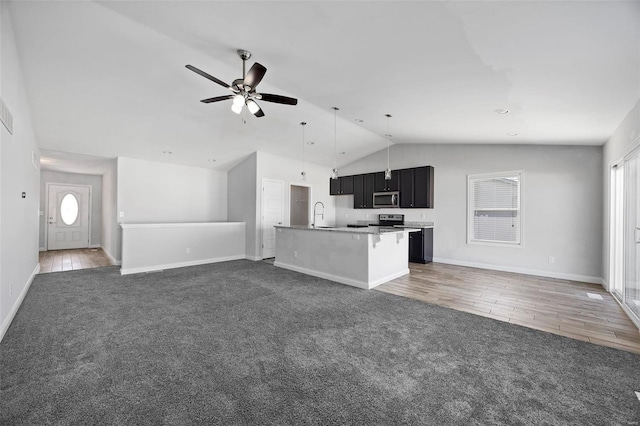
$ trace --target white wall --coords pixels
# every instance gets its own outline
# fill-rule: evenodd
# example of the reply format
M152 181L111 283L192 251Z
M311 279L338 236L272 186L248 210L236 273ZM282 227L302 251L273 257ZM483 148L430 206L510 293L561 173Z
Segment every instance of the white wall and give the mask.
M121 229L118 225L117 208L117 161L113 160L109 167L102 177L102 216L101 245L106 254L110 257L112 262L118 263L121 259Z
M622 159L627 153L640 144L640 101L638 101L604 146L603 153L603 176L604 184L603 235L603 276L608 288L609 274L609 240L610 236L609 229L610 225L609 221L610 185L610 173L611 167Z
M30 284L38 265L38 238L39 170L32 162L32 154L39 151L36 145L30 110L27 100L11 24L5 2L0 2L0 49L1 53L0 70L0 95L13 115L13 135L0 123L0 316L0 339L3 337ZM21 192L26 192L26 199L21 197Z
M246 222L245 243L245 253L248 258L253 259L257 259L258 254L256 251L256 241L257 199L257 152L254 153L228 171L227 180L228 184L227 197L227 219L230 221Z
M336 196L338 224L352 223L359 219L375 219L379 213L404 213L407 221L434 221L434 257L436 261L551 276L600 282L602 275L602 220L603 186L601 170L602 147L511 145L393 145L391 153L391 169L429 165L435 168L435 209L387 209L353 210L353 196ZM523 170L523 248L467 244L466 232L467 228L467 174ZM342 168L342 175L379 171L386 167L386 151L381 151ZM548 263L548 256L555 257L555 264Z
M122 263L121 274L128 274L205 264L245 258L245 223L239 222L218 222L208 223L136 224L123 224Z
M117 207L118 215L123 211L124 217L118 217L119 223L157 223L180 222L211 222L227 220L227 172L208 169L119 157L117 161Z
M45 238L47 213L46 208L47 188L45 183L61 183L66 184L91 185L91 233L90 246L101 246L102 220L102 176L82 174L55 172L42 170L40 177L40 211L44 213L40 216L39 227L39 244L40 250L46 250Z

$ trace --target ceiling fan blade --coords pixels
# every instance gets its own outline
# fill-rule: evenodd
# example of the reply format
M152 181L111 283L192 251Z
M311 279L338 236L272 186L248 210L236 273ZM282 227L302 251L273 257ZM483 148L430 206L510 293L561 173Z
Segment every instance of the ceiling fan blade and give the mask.
M226 96L221 96L209 98L201 100L202 103L210 103L215 102L232 99L234 98L234 95L224 95Z
M290 105L297 105L297 99L289 97L278 95L272 94L260 93L260 99L264 101L283 104Z
M186 65L186 68L210 80L226 88L230 89L230 86L226 83L195 67L191 65Z
M256 62L251 68L248 72L244 79L244 86L249 86L252 90L258 85L264 76L267 70L264 66Z

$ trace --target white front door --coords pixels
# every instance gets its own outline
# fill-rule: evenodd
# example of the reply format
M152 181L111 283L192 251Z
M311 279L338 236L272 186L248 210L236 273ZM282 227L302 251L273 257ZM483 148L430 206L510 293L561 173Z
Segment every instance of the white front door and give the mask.
M262 184L262 214L261 218L262 226L262 259L275 257L275 242L276 234L274 226L283 224L284 210L283 204L284 186L284 182L276 180L263 179Z
M89 246L89 217L90 187L86 186L68 185L48 184L47 248L49 250L80 248L85 248Z

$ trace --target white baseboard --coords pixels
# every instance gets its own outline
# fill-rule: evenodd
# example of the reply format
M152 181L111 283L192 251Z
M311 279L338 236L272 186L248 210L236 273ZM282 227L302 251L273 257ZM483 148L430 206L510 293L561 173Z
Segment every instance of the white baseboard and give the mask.
M170 269L214 263L229 261L234 260L245 259L245 255L233 255L235 256L230 256L215 258L190 261L174 263L133 268L120 268L121 275L140 273Z
M36 266L28 279L24 288L16 300L10 311L8 315L5 319L0 327L0 342L4 338L5 334L13 320L25 297L36 274L38 274L40 270L40 264L37 262Z
M47 251L46 247L39 247L39 252L42 252Z
M439 258L434 257L433 262L484 269L518 273L522 274L553 278L576 281L604 285L604 281L601 277L597 277L582 275L564 273L547 271L508 266L479 263Z
M256 261L260 261L264 259L261 258L263 257L253 256L246 255L244 258L248 260Z
M104 248L105 247L100 247L110 260L113 265L119 266L121 265L121 261L116 260L111 254L111 253Z
M381 278L370 283L364 281L347 278L334 275L324 272L309 269L281 262L275 261L274 266L317 277L363 289L371 289L379 285L404 275L409 274L409 269L404 270L394 274Z
M91 244L93 245L89 245L88 248L101 248L101 245L99 244Z

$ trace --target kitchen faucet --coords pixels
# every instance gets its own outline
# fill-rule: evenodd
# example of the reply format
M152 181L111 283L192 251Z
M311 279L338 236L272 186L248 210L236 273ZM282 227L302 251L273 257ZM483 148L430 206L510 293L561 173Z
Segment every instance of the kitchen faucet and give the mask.
M325 207L323 203L319 201L315 203L313 211L314 214L312 226L314 229L316 226L316 216L318 216L318 214L316 212L316 208L319 203L322 207L322 211L320 214L322 220L324 217L324 209Z

